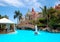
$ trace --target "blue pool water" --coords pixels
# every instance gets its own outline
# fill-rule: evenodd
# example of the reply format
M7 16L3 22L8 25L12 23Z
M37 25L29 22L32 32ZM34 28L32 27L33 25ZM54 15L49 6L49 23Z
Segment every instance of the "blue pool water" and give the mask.
M54 34L56 33L50 33L42 31L38 32L41 33L39 35L35 35L34 32L35 31L22 30L18 30L14 33L4 34L0 34L0 42L60 42L60 34L58 33Z

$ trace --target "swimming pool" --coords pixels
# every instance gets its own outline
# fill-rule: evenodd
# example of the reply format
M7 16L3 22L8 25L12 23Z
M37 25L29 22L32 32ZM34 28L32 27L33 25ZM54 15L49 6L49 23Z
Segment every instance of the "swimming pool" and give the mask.
M50 33L42 31L39 31L40 34L39 35L35 35L34 32L35 31L23 30L16 30L16 32L15 33L5 34L0 34L0 42L60 42L60 34L56 34L58 33L54 34L56 33Z

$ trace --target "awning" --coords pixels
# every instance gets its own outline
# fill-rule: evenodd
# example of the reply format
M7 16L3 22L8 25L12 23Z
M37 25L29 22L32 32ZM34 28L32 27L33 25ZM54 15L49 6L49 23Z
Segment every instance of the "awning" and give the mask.
M0 19L0 23L4 23L5 25L5 23L12 24L13 22L13 24L15 23L10 20L5 18L1 18L3 19Z

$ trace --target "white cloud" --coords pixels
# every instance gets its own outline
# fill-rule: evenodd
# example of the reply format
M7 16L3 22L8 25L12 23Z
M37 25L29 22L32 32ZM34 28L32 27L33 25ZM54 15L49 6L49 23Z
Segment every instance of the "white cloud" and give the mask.
M38 0L0 0L0 2L5 3L5 5L13 6L17 7L21 7L30 8L34 7L36 9L40 7L38 6L42 6L41 3L38 2ZM3 5L4 5L4 4L3 3Z
M24 5L21 1L17 0L3 0L8 4L9 4L13 6L18 6L16 7L20 6L23 6Z
M17 7L24 6L24 5L21 1L17 0L4 0L0 1L1 2L5 3L9 5Z
M0 6L7 6L5 4L1 3L0 2Z
M58 2L55 2L55 6L56 5L60 4L60 1L56 1Z
M42 7L41 3L38 2L38 0L25 0L23 1L25 6L25 7L31 9L32 8L36 9L35 10L39 8L40 5Z
M60 4L60 1L59 0L55 2L54 7L54 9L56 5Z

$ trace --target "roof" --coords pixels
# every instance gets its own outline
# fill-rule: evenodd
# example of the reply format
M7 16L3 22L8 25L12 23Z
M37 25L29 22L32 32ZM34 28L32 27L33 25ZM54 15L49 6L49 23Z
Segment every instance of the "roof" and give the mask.
M15 23L10 20L5 18L1 18L3 19L0 19L0 23L8 23L10 24Z

